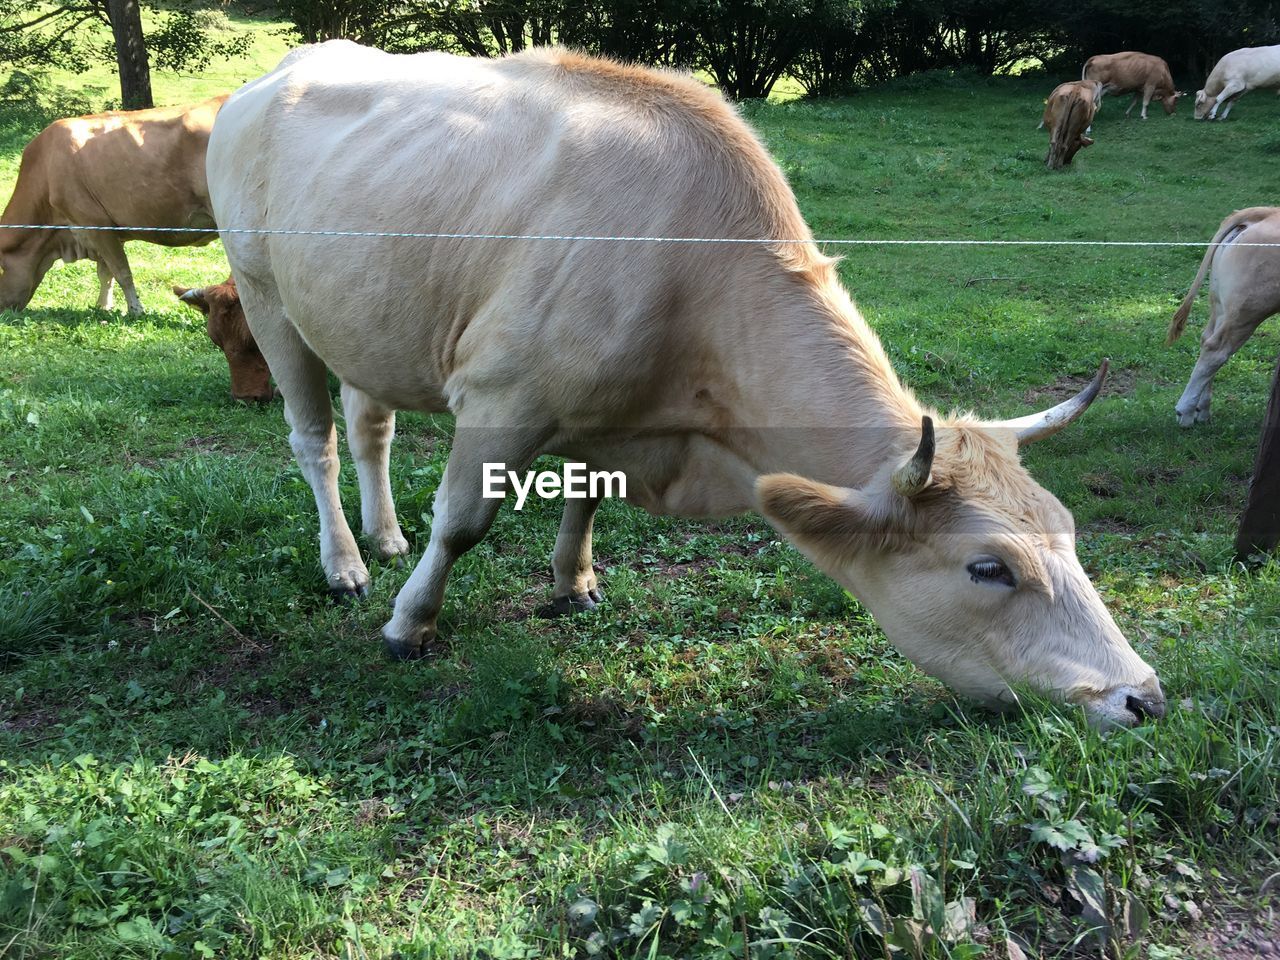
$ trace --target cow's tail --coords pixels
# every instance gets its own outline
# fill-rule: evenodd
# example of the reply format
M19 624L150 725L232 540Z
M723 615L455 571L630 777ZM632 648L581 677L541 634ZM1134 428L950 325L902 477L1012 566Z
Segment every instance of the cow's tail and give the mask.
M1221 249L1222 241L1230 234L1241 230L1265 218L1271 211L1267 208L1249 208L1233 213L1224 220L1210 242L1190 289L1172 319L1167 332L1167 344L1172 344L1184 333L1187 321L1200 288L1211 267L1217 252Z
M1068 142L1072 128L1071 121L1073 113L1079 105L1079 100L1073 96L1065 113L1051 130L1050 148L1046 160L1046 166L1052 170L1061 169L1065 164L1065 159L1068 148Z
M1090 59L1086 60L1082 68L1081 79L1082 81L1088 79L1088 72L1089 66L1093 58L1088 58Z

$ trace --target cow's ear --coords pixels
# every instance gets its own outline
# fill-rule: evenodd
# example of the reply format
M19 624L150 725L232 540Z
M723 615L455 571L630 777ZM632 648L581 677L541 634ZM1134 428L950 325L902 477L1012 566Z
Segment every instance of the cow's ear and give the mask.
M206 315L211 311L203 288L185 288L175 285L171 288L178 299L198 309Z
M867 546L882 544L891 525L890 510L882 508L860 490L829 485L791 474L770 474L758 479L755 487L757 503L761 513L771 524L807 553L836 557L849 554Z

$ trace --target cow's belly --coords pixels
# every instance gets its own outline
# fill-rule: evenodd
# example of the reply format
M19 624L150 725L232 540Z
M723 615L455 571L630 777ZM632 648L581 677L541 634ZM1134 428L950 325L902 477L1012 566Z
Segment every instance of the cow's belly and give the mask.
M698 434L686 434L619 441L575 442L550 451L586 463L589 470L622 471L626 477L626 500L656 515L696 518L712 518L732 516L754 509L753 487L757 474L746 462L713 440Z

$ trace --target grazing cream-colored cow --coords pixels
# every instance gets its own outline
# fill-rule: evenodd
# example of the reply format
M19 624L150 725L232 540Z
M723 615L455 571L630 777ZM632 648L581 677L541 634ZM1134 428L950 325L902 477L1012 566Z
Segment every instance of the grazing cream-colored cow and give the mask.
M1019 464L1018 447L1065 427L1094 398L1101 382L1048 412L1002 423L938 415L901 386L878 340L839 284L834 264L816 249L785 179L753 133L719 94L691 78L544 48L490 61L434 53L399 57L342 41L295 51L273 72L238 91L222 110L209 144L208 167L215 216L222 227L553 236L560 239L423 239L228 233L225 240L247 319L284 395L293 451L316 496L321 527L321 559L330 589L362 594L370 580L338 497L338 452L325 366L337 373L360 484L364 533L380 557L407 552L392 502L387 463L395 409L453 412L457 424L425 554L399 594L382 636L393 655L417 656L433 644L450 567L486 534L502 501L485 496L486 463L523 472L538 454L551 453L626 475L628 499L656 513L703 517L759 510L794 544L865 603L900 651L962 692L995 703L1012 697L1010 684L1023 683L1086 706L1097 721L1127 724L1165 712L1157 675L1128 645L1075 556L1072 516ZM591 607L601 598L590 556L595 499L567 499L552 559L555 598L564 608ZM595 240L583 236L774 238L800 242L684 243Z
M1175 89L1168 63L1158 56L1132 51L1095 55L1087 60L1082 70L1082 80L1093 80L1099 82L1098 107L1104 95L1133 93L1133 98L1125 112L1127 118L1141 98L1140 118L1146 121L1148 104L1154 99L1159 100L1167 115L1174 115L1177 99L1185 95Z
M123 244L134 239L172 247L211 243L215 234L184 232L183 228L213 228L205 175L205 147L216 113L226 97L219 96L195 105L115 112L58 120L37 135L24 150L14 193L0 220L0 309L23 310L54 261L96 260L100 285L98 307L112 307L112 279L121 284L130 314L142 312ZM20 224L168 228L173 231L145 232L5 229L2 224Z
M1096 81L1084 80L1063 83L1054 88L1046 102L1040 127L1049 127L1050 143L1045 163L1049 169L1059 169L1071 163L1075 155L1081 148L1091 145L1094 141L1086 135L1097 109L1101 87Z
M1186 427L1209 420L1213 379L1218 371L1268 317L1280 312L1280 246L1249 246L1240 244L1280 244L1280 207L1253 207L1234 212L1222 222L1205 254L1192 285L1167 330L1170 345L1181 336L1201 285L1212 267L1210 287L1210 317L1203 331L1199 356L1185 390L1175 407L1180 425Z
M1225 120L1238 99L1252 89L1280 87L1280 45L1242 48L1225 54L1213 68L1204 87L1195 94L1194 119L1218 120L1218 110L1222 110L1221 119Z

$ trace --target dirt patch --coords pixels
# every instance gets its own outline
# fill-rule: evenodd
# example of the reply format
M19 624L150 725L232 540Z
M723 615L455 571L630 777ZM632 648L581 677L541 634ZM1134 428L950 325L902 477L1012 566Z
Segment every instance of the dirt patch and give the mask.
M0 732L11 733L22 737L31 742L38 742L61 734L60 712L40 705L34 705L28 709L16 710L0 719Z
M1141 528L1126 521L1115 518L1099 518L1089 522L1082 527L1082 532L1097 534L1106 534L1135 535Z
M182 441L181 446L186 449L201 453L221 453L226 451L227 447L224 439L216 436L192 436Z
M1183 471L1179 469L1157 464L1142 464L1136 468L1135 473L1138 478L1153 485L1172 483L1182 477Z
M1026 403L1039 406L1056 403L1076 395L1092 382L1093 374L1087 375L1071 375L1060 377L1051 384L1031 389L1025 392L1023 398ZM1132 368L1112 368L1103 386L1102 395L1109 396L1132 396L1135 391L1139 375L1137 370Z
M704 573L715 565L717 559L711 558L705 558L692 561L667 564L660 562L649 569L661 576L676 578Z
M1256 916L1233 916L1207 922L1190 947L1190 955L1198 960L1280 960L1280 912L1272 910Z
M1105 499L1110 499L1120 495L1123 491L1123 484L1119 477L1108 471L1086 474L1081 478L1086 488L1094 496Z

